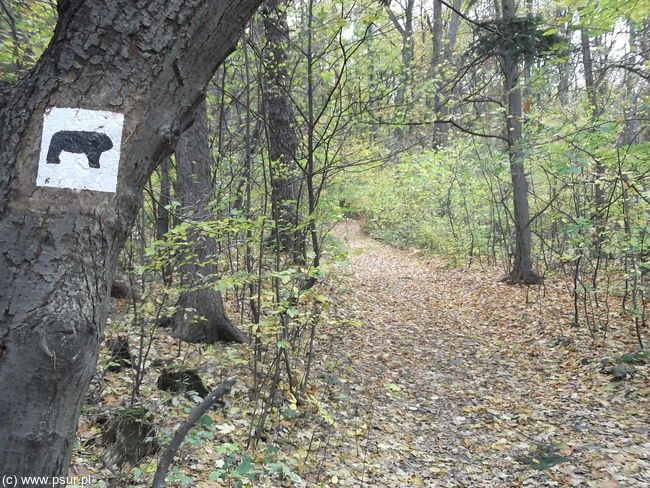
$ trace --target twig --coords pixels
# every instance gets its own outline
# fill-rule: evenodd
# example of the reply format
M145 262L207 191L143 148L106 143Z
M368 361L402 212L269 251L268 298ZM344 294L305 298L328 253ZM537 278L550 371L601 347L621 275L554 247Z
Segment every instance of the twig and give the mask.
M236 378L229 378L220 385L214 390L198 405L193 409L185 421L179 427L175 433L170 443L165 450L159 462L153 481L152 488L164 488L166 475L175 455L187 434L193 426L205 413L214 403L226 394L230 392L236 381Z

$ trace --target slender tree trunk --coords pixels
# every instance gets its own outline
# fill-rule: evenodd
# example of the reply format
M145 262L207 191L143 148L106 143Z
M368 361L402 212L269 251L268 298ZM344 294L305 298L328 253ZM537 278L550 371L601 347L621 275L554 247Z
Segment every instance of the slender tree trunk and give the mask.
M157 204L155 208L156 212L156 239L161 241L169 230L170 214L167 208L171 201L170 194L171 187L170 183L169 172L170 161L166 157L159 166L158 170L160 178L160 192ZM163 283L167 285L171 284L171 267L167 265L163 265L161 272Z
M442 4L439 0L435 0L432 29L433 50L432 61L429 74L430 77L445 77L445 73L441 72L442 62L449 63L453 55L460 23L460 17L457 12L461 11L462 5L462 0L454 0L450 14L449 26L446 35L443 33ZM450 112L449 102L441 103L441 100L449 99L449 91L441 88L444 83L438 82L435 88L434 101L434 108L439 119L447 119ZM443 147L447 144L449 128L449 125L445 123L441 123L433 125L433 146L439 148ZM443 39L446 38L446 42L443 50Z
M165 159L159 166L158 170L160 181L160 194L158 198L158 204L156 207L156 239L159 240L163 238L169 229L169 211L165 208L171 203L170 194L171 188L169 174L169 167L170 163L168 159Z
M447 42L445 46L444 53L445 60L449 61L452 57L456 42L458 30L460 26L460 17L457 12L461 11L462 4L462 0L454 0L452 5L453 9L450 15L450 19L447 37ZM474 3L473 0L470 5Z
M307 11L308 15L307 24L307 49L306 53L307 73L307 153L306 172L305 176L307 189L308 209L309 215L313 216L316 209L316 191L314 183L315 157L315 113L314 100L316 93L314 75L314 69L315 63L313 45L313 20L314 16L313 12L314 0L308 0L307 5ZM310 218L308 224L308 230L312 249L314 256L312 264L314 268L320 267L320 246L315 218ZM311 288L316 282L316 278L312 276L308 278L307 282L302 286L306 289Z
M515 252L513 266L509 276L509 281L515 283L536 283L540 278L532 271L532 238L530 226L530 215L528 197L528 184L526 178L522 151L520 146L522 141L523 133L522 95L519 85L519 79L520 61L515 53L505 51L502 56L502 62L504 77L504 84L508 102L507 125L508 153L510 164L513 194L513 202L515 233ZM514 18L515 14L515 0L502 0L503 18L506 22Z
M406 96L409 91L412 77L412 65L414 53L414 43L413 20L414 0L407 0L405 12L405 18L403 42L402 53L402 63L403 69L401 85L398 90L398 103L401 104L406 101Z
M218 290L208 288L217 279L218 271L214 264L203 264L215 260L218 253L216 242L212 238L199 235L190 235L189 240L192 244L193 250L191 260L183 264L180 269L181 285L187 290L182 292L177 303L178 309L173 318L172 325L172 336L192 343L213 343L220 340L231 342L245 342L245 337L231 322L226 315L221 294ZM204 221L212 216L211 206L212 188L212 161L209 148L209 133L205 99L197 109L194 122L180 137L176 146L176 174L175 196L181 205L181 211L187 220Z
M532 74L532 70L535 59L534 55L531 53L527 53L524 57L523 61L524 67L523 75L525 83L524 84L524 92L523 94L524 98L528 100L531 96L529 87L528 82ZM534 8L532 0L525 0L525 16L532 17L534 13Z
M296 259L302 254L301 250L300 235L296 230L298 223L298 204L300 196L300 188L298 170L295 160L298 141L295 129L295 119L291 100L289 95L290 81L287 66L287 50L289 43L289 30L287 20L287 0L267 0L262 10L265 38L263 96L270 167L272 213L277 227L277 238L281 247L285 249Z
M432 57L428 75L430 79L439 76L439 68L441 60L442 50L443 23L442 20L442 3L438 0L434 0L433 7L433 20L430 26L432 41ZM441 124L433 124L433 145L435 149L444 146L443 135L444 129ZM440 102L441 98L440 89L440 82L436 82L434 89L434 108L437 114L440 110Z
M585 80L585 85L589 102L589 111L592 121L595 122L601 114L601 108L598 102L598 87L594 75L593 60L591 52L590 40L587 32L583 28L581 31L581 47ZM596 248L600 249L603 237L604 228L602 215L600 213L606 204L606 199L601 180L605 172L605 167L599 162L595 161L594 188L594 200L596 207Z
M174 0L126 1L71 0L60 3L60 16L52 41L39 62L0 102L0 230L0 388L4 393L0 398L0 471L3 475L60 476L67 472L80 409L95 366L108 308L108 293L116 260L141 205L143 187L154 169L170 152L190 119L213 72L234 48L243 27L260 2L256 0L186 1ZM36 182L44 112L54 106L118 112L124 116L116 191L106 192L37 186Z
M581 47L585 80L585 84L590 105L590 112L593 117L599 117L600 111L597 96L597 87L595 82L593 66L593 59L591 53L591 49L589 37L584 28L581 32Z
M386 8L393 24L400 34L402 38L401 61L402 66L399 84L396 90L395 102L398 107L404 103L411 79L411 67L414 51L413 26L413 13L415 0L406 0L404 7L404 25L402 26L390 7Z
M569 102L569 91L571 86L570 77L570 65L569 60L563 60L557 65L558 73L558 96L560 101L563 105L567 105ZM564 37L569 38L571 34L571 32L568 21L562 28L561 32ZM566 14L566 10L562 8L558 8L555 12L556 18L563 18Z
M430 26L432 41L432 57L431 64L429 68L429 77L432 77L436 75L436 71L440 62L442 51L443 22L442 19L442 5L440 0L434 0L433 7L433 19Z
M625 111L625 127L623 143L627 145L640 143L641 125L638 115L639 102L639 98L636 87L637 86L638 76L630 71L625 72L625 81L627 104ZM636 24L630 20L628 21L629 31L629 46L630 56L634 64L638 64L639 58L638 54L637 31Z
M376 72L376 62L377 62L375 50L375 37L377 30L376 26L374 23L369 26L368 38L366 43L368 66L368 92L369 100L368 111L373 121L376 119L379 106L377 102L378 97L377 90L378 86ZM371 127L372 131L371 136L374 141L377 136L379 126L374 122Z

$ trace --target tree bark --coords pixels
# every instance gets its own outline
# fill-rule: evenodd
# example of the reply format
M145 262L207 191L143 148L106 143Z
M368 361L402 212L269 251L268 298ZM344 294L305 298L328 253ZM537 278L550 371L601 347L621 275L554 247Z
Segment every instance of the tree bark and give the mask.
M558 97L561 103L566 106L569 102L569 94L571 87L570 74L571 68L569 60L568 59L559 61L557 66L558 72L558 85L557 89ZM564 37L569 38L571 34L570 24L566 21L561 28L561 33ZM566 14L566 10L562 8L557 8L555 11L555 18L563 18Z
M504 78L504 87L507 95L508 111L506 120L509 158L513 193L513 207L515 230L515 252L513 266L509 276L509 281L513 283L535 283L539 281L539 276L532 271L532 238L530 226L530 215L528 197L528 184L526 178L521 145L523 134L522 94L519 85L519 79L520 61L517 55L509 51L503 51L502 56L502 63ZM507 22L515 17L515 0L502 0L503 20Z
M203 288L217 277L217 267L213 264L205 264L215 259L218 252L216 243L213 238L197 235L190 235L189 240L193 246L192 258L180 268L181 286L186 289L180 296L177 304L178 310L174 315L172 322L172 336L192 343L213 343L220 340L230 342L245 342L245 337L231 322L226 315L221 294L217 289ZM206 104L204 100L197 109L194 122L181 136L176 146L176 182L175 195L181 206L181 212L188 220L201 221L211 217L212 176Z
M593 60L592 56L589 36L586 30L582 28L581 33L581 46L585 83L589 104L589 112L592 122L595 123L601 114L601 108L598 102L598 85L594 76ZM595 161L595 172L593 180L594 188L594 202L596 207L595 220L596 228L595 245L598 254L600 253L604 236L604 221L601 211L606 205L606 198L601 179L602 179L605 173L605 166L598 161Z
M448 100L443 103L440 102L449 96L449 91L442 88L446 83L441 78L447 77L445 73L440 71L443 61L450 64L454 49L460 24L460 17L458 13L462 7L462 0L454 0L452 6L448 28L445 36L443 30L442 9L442 1L434 0L433 22L430 28L432 36L432 62L429 69L429 79L436 76L441 79L436 83L433 103L436 111L436 118L445 120L449 117L450 109ZM449 124L445 123L433 124L433 148L442 148L448 143ZM447 43L442 43L445 37Z
M638 75L628 70L625 75L625 85L627 104L625 111L625 127L623 140L622 142L627 145L632 145L642 143L642 133L639 112L639 95L637 91ZM628 20L629 32L629 48L630 56L634 64L638 64L640 60L638 41L637 36L638 36L636 24L632 20Z
M289 42L289 30L287 20L287 0L267 0L262 9L264 29L266 44L264 52L264 80L262 85L270 166L272 214L277 226L277 238L281 247L297 259L301 252L300 233L295 230L298 224L298 205L300 194L299 177L295 160L298 142L295 130L295 120L292 103L289 95L290 81L287 66L287 49Z
M442 49L443 24L442 17L442 3L438 0L434 0L433 5L433 20L430 26L432 42L432 57L428 75L430 79L435 77L438 73L441 61ZM433 124L433 148L441 148L444 144L443 137L443 132L446 132L446 124ZM441 98L440 89L441 81L435 83L433 104L437 115L441 108L440 103ZM444 118L442 115L440 118Z
M67 472L80 408L95 366L108 308L108 293L118 254L140 208L143 186L159 162L168 155L190 120L210 77L235 46L242 29L261 0L147 1L114 0L110 2L71 0L59 3L59 19L52 41L37 65L0 102L0 247L0 387L5 394L0 397L0 471L3 475L60 476ZM123 113L124 123L116 193L35 186L44 111L52 107L77 107Z
M444 55L446 60L450 61L454 50L460 25L460 16L457 12L461 11L462 5L462 0L453 0L453 9L451 13L449 26L447 36L447 42L445 46ZM470 6L473 5L474 1L470 2Z
M169 468L172 462L174 457L190 430L220 398L229 393L236 382L235 378L229 378L205 397L203 401L192 410L187 418L180 424L168 446L163 453L157 467L154 477L152 488L164 488L166 485L165 479Z
M171 187L169 175L169 170L170 162L167 158L161 162L158 168L160 179L160 194L155 208L156 214L156 240L162 240L169 230L170 214L167 207L171 202L170 193ZM170 265L162 265L161 274L164 285L170 285L172 280L171 273L172 269Z
M399 84L396 90L395 102L398 107L402 105L406 99L406 95L411 81L411 68L414 52L413 25L413 13L415 4L415 0L406 0L403 6L405 11L403 12L404 26L401 25L398 18L388 5L387 11L393 24L402 37L401 58L402 67L400 77Z
M442 19L442 3L438 0L434 0L433 5L433 20L430 26L432 41L432 59L429 71L429 77L435 76L437 67L439 66L442 53L443 20Z
M591 52L590 42L588 34L583 28L581 31L581 47L586 89L590 105L590 113L596 118L599 114L599 110L597 96L597 89L594 76L593 63Z

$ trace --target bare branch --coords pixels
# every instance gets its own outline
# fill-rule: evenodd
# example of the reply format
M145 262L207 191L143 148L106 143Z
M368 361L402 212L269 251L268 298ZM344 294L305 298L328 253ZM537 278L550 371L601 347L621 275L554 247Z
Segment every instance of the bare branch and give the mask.
M229 378L214 390L198 405L194 408L187 418L179 427L175 433L170 443L165 450L159 462L153 481L152 488L164 488L166 475L176 453L180 447L189 430L193 427L214 403L226 394L230 392L236 381L236 378Z

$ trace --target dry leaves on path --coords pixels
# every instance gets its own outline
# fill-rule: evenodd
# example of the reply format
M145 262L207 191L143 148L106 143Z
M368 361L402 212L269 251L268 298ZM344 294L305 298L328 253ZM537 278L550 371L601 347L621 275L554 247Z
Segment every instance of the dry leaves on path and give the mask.
M528 486L629 487L650 485L649 387L646 367L630 381L614 383L600 372L600 359L616 345L609 344L596 348L582 331L567 326L568 297L562 284L546 283L543 301L539 290L508 286L497 281L493 272L452 270L413 251L395 249L362 234L356 222L343 222L336 231L352 250L362 250L336 271L330 286L334 306L331 323L320 336L319 376L332 386L325 401L335 413L336 425L306 471L310 480L327 485L407 487L418 486Z

